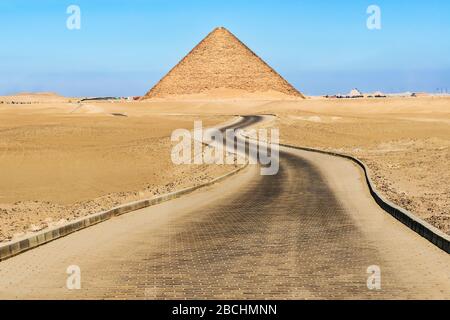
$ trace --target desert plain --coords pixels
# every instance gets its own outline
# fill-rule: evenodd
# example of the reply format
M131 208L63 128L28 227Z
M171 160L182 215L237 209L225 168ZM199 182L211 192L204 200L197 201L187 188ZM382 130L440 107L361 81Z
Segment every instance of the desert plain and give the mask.
M172 131L180 128L193 129L194 120L202 120L204 126L215 126L231 120L237 115L264 114L276 114L276 120L263 125L279 129L282 143L336 151L356 156L365 162L377 187L388 199L410 211L450 235L450 174L448 167L450 160L450 97L423 97L347 99L306 98L284 99L278 96L271 96L221 99L212 96L131 101L81 101L77 98L62 97L55 94L23 94L21 95L0 97L0 241L5 241L70 220L139 199L145 199L211 180L235 169L237 165L174 165L170 156L173 143L170 139Z

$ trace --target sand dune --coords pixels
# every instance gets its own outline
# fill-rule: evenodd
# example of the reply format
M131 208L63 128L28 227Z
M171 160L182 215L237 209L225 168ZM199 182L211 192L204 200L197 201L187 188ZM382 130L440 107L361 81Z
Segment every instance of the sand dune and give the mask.
M150 197L206 181L232 170L235 166L210 166L206 165L176 166L170 161L171 144L170 135L175 128L192 128L194 120L201 119L206 127L228 120L230 116L167 115L142 111L137 108L124 109L111 103L87 104L76 112L72 112L74 105L68 104L33 104L24 108L13 105L0 105L0 209L0 241L10 238L15 234L43 228L62 219L71 219L110 208L119 204ZM127 117L113 117L114 112L127 113Z
M450 232L449 170L450 154L450 99L433 97L410 99L395 98L379 100L367 99L341 101L322 99L312 99L292 101L259 97L255 100L216 99L191 101L157 100L138 102L41 103L25 105L0 104L0 164L3 169L0 173L0 238L6 239L15 233L39 228L63 219L68 219L95 212L122 203L162 193L210 179L232 169L227 167L203 166L174 167L170 161L171 144L168 137L174 128L192 128L194 119L202 119L207 126L230 119L237 114L278 114L278 119L269 125L280 129L282 142L349 153L363 159L369 166L378 188L392 201L410 210L446 232ZM113 113L127 116L112 116Z

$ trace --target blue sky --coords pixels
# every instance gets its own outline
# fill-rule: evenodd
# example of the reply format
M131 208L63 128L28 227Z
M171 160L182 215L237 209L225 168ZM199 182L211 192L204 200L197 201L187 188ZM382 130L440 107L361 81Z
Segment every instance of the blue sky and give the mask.
M0 95L24 91L52 91L71 96L91 96L112 95L117 96L142 95L191 49L216 26L225 26L301 91L310 94L344 93L357 86L362 91L435 91L439 88L450 88L450 0L417 1L413 0L355 0L351 1L319 0L228 0L224 1L178 0L39 0L0 0ZM370 30L366 28L367 6L375 4L381 8L382 30ZM66 29L67 6L77 4L81 10L81 30Z

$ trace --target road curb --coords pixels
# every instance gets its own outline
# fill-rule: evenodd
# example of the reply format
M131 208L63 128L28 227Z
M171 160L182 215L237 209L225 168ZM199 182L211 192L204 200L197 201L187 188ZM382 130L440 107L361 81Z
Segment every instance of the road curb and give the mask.
M175 199L181 196L192 192L198 189L212 185L221 181L237 173L249 165L248 160L244 165L230 172L203 184L187 188L150 199L136 201L115 207L109 210L89 215L69 222L61 226L56 227L44 230L23 238L10 241L4 244L0 245L0 262L19 254L75 232L86 228L120 215L140 209L155 205L164 202ZM225 123L234 121L230 120Z
M376 188L370 177L368 168L362 161L355 157L346 154L342 154L337 152L327 151L311 148L294 146L286 144L280 144L280 146L301 150L325 154L343 158L350 160L358 165L363 169L366 181L372 196L379 206L399 221L447 253L450 253L450 236L449 236L430 224L419 218L412 213L403 208L396 205L383 197Z
M24 252L75 232L86 228L120 215L151 206L175 199L199 189L215 184L239 172L248 166L248 162L237 169L230 172L203 184L187 188L150 199L136 201L115 207L109 210L89 215L67 223L63 225L42 231L22 239L14 240L6 243L0 246L0 261L2 261Z

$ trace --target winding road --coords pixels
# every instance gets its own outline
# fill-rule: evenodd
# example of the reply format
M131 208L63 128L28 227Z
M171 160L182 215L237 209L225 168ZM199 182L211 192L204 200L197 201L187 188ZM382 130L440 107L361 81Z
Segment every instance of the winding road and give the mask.
M450 299L450 256L397 221L377 206L371 197L359 168L347 160L326 155L282 147L280 151L280 169L276 176L261 176L259 165L250 165L240 173L212 186L201 189L181 198L129 213L75 233L0 263L0 298L113 299L202 299L206 298L223 299L400 299L404 298L421 299L437 298ZM79 266L81 271L81 290L70 290L66 288L67 268L71 265ZM369 290L367 286L367 268L375 265L381 269L381 289ZM228 127L245 128L263 120L263 116L249 116Z

